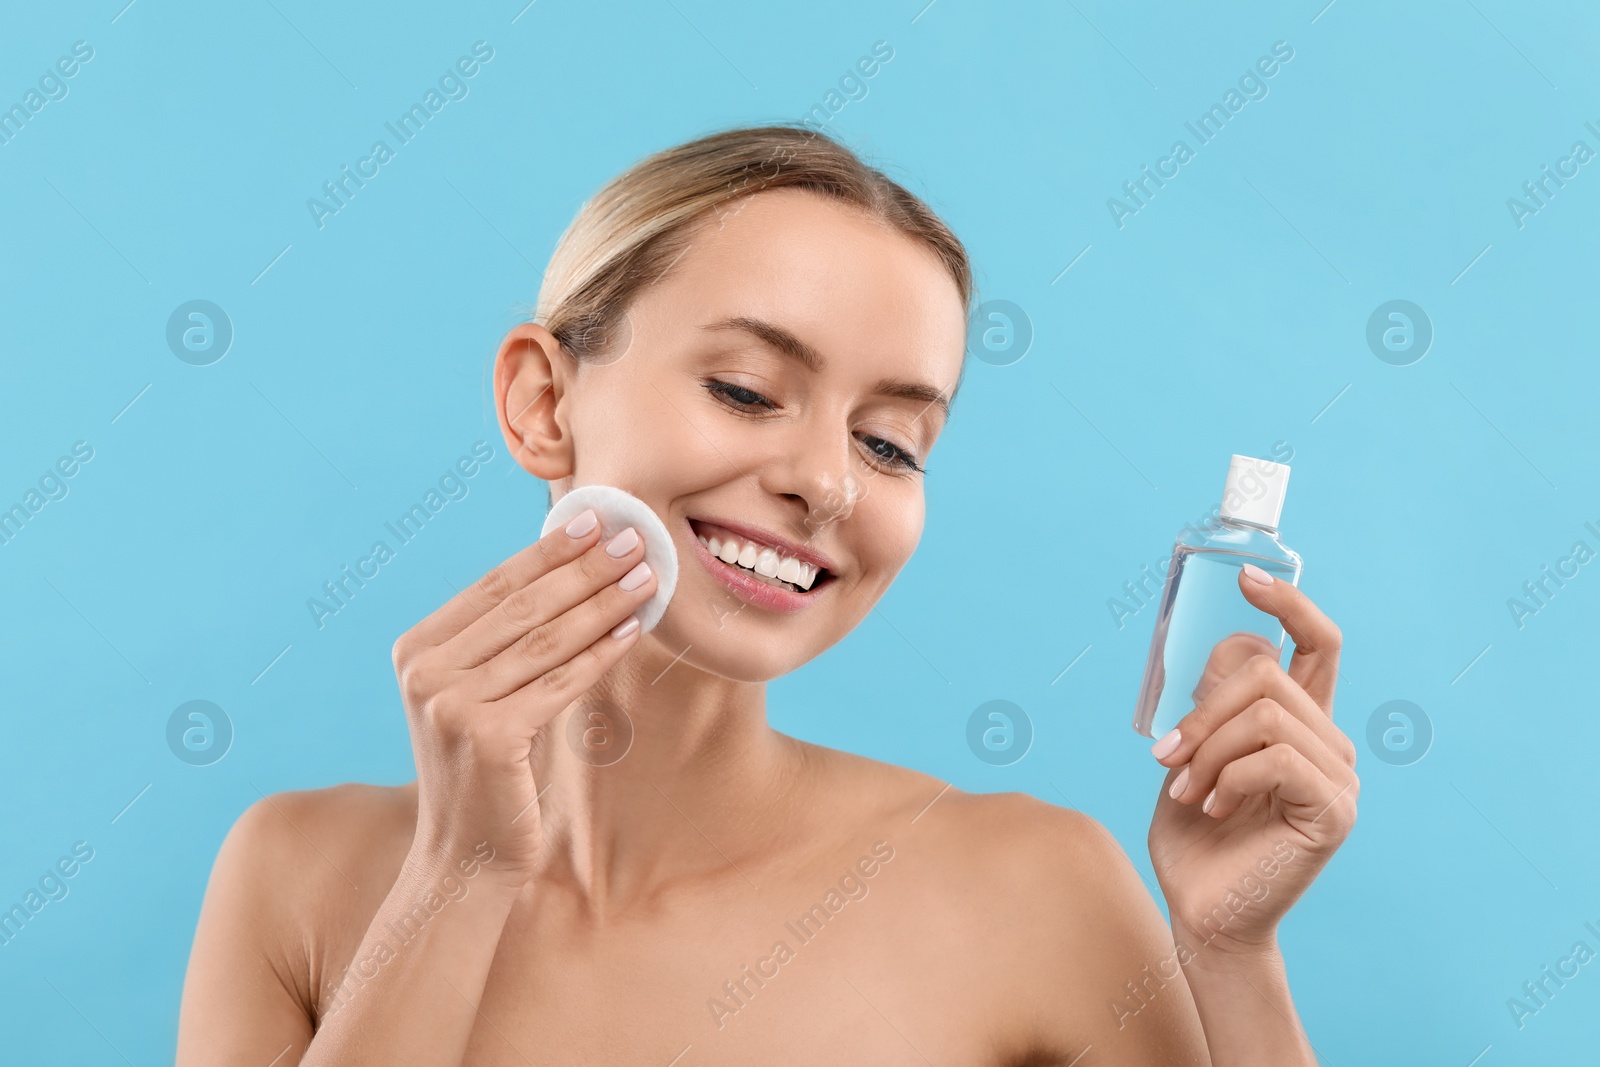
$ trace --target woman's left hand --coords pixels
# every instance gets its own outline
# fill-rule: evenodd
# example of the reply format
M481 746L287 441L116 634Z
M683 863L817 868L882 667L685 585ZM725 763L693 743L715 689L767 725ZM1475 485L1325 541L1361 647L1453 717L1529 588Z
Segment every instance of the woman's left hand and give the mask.
M1357 815L1356 746L1331 721L1341 639L1340 629L1295 586L1274 579L1263 583L1241 570L1239 587L1249 603L1278 618L1296 646L1287 673L1267 641L1240 634L1219 643L1196 693L1197 706L1152 749L1170 770L1159 798L1148 838L1153 865L1168 903L1175 937L1197 954L1275 948L1276 925L1349 835Z

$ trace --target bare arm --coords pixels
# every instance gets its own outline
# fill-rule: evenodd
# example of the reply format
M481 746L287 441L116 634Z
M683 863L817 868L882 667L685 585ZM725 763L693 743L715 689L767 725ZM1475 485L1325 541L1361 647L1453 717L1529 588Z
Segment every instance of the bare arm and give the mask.
M414 845L388 896L376 913L346 972L335 979L322 1025L301 1063L306 1067L314 1065L392 1064L398 1062L459 1064L476 1021L477 1007L506 919L520 889L513 882L473 859L456 858L464 850Z
M1210 1067L1205 1035L1167 923L1148 888L1111 832L1090 816L1019 793L958 796L934 806L940 821L923 820L917 833L943 831L950 835L939 851L961 859L950 874L954 891L942 894L970 902L954 921L982 932L963 968L980 976L974 998L997 991L975 1011L993 1031L997 1063L1095 1067Z
M1246 601L1279 619L1296 646L1287 672L1274 653L1231 658L1231 670L1218 671L1196 690L1197 707L1151 750L1168 769L1149 834L1151 857L1169 907L1174 934L1193 951L1183 962L1214 1060L1220 1067L1258 1064L1315 1067L1316 1057L1295 1013L1277 938L1278 925L1354 828L1359 787L1355 744L1332 722L1342 636L1338 628L1299 588L1248 567L1237 579Z
M1202 952L1183 968L1201 1019L1213 1063L1219 1065L1262 1065L1266 1067L1317 1067L1318 1062L1299 1021L1289 989L1283 957L1275 944L1256 953L1235 955Z
M1023 1010L1019 1054L1033 1057L1029 1062L1127 1067L1295 1067L1316 1064L1296 1018L1281 955L1273 951L1239 952L1228 941L1171 927L1124 850L1107 829L1090 816L1016 793L989 797L991 835L1005 838L980 856L996 870L995 883L1020 887L1014 935L1000 954L1001 974L1029 974L1031 981L1012 984Z
M330 812L316 813L308 794L279 794L251 806L228 835L215 864L197 930L184 989L177 1061L179 1067L193 1064L286 1067L293 1064L395 1062L401 1051L423 1063L458 1063L471 1029L475 1005L516 890L471 850L457 849L467 861L442 850L414 846L344 975L329 976L322 1026L314 1031L315 990L308 988L314 969L306 955L330 898L354 891L304 835L307 831L327 843L319 826Z
M339 905L340 894L362 891L336 861L363 853L363 821L346 811L321 812L300 793L266 798L242 815L220 851L202 911L185 986L179 1038L179 1067L202 1064L274 1065L460 1064L477 1017L477 1008L507 917L535 871L542 846L542 827L528 755L535 733L587 690L638 641L638 624L618 626L654 592L655 578L642 564L643 545L636 536L619 536L604 547L589 513L512 557L402 636L393 655L419 770L415 835L345 974L328 976L338 988L311 989L315 948L350 910ZM325 1016L313 1033L312 1012L320 1002Z
M1093 832L1081 838L1073 867L1095 873L1097 889L1071 920L1086 930L1078 962L1088 983L1083 996L1100 1009L1089 1032L1103 1063L1137 1065L1162 1064L1230 1067L1316 1067L1317 1061L1302 1029L1289 990L1284 961L1276 945L1236 952L1218 939L1168 926L1125 852L1093 818L1079 817Z
M1088 1049L1083 1062L1122 1067L1210 1067L1215 1062L1207 1052L1207 1036L1170 930L1155 901L1121 846L1104 826L1088 815L1037 802L1044 815L1031 818L1044 831L1035 837L1040 854L1031 882L1044 894L1035 907L1048 936L1036 939L1056 964L1040 1017L1041 1043L1064 1064Z
M483 849L413 846L345 973L325 976L321 999L310 986L316 968L307 954L340 904L356 891L345 878L369 879L372 872L348 861L333 842L361 831L352 805L338 802L326 792L278 794L258 802L243 814L225 840L212 873L190 957L180 1020L177 1065L289 1066L293 1064L395 1062L401 1051L423 1063L458 1063L472 1028L474 1009L516 890ZM314 1024L319 998L324 1014L320 1028Z
M277 884L271 872L300 859L286 834L294 832L267 800L252 805L236 822L222 845L205 894L184 984L176 1061L179 1067L218 1064L228 1067L268 1063L289 1049L278 1062L298 1062L312 1036L311 993L302 977L309 973L303 953L291 949L281 936L299 909L294 899Z

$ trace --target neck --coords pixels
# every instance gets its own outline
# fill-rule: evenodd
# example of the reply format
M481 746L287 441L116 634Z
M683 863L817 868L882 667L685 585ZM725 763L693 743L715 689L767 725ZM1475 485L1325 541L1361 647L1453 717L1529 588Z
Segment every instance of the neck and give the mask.
M537 735L530 758L544 834L544 862L538 878L567 884L601 912L669 883L704 877L741 879L738 860L769 841L783 813L793 809L792 789L801 758L801 744L771 728L766 721L765 683L732 681L700 671L647 634L624 661Z

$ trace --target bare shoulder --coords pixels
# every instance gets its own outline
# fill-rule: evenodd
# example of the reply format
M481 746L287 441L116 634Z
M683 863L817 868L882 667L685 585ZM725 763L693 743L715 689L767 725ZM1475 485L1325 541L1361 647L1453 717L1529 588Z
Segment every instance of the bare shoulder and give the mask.
M359 892L363 876L382 872L391 865L396 872L414 833L416 813L416 783L395 787L347 783L325 788L282 792L262 797L240 815L224 843L218 862L225 856L255 868L255 873L279 891L320 891L340 883Z
M987 794L968 793L930 774L826 747L807 745L808 759L819 767L818 780L837 801L909 842L930 862L970 871L974 857L986 857L991 863L1033 872L1028 882L1052 881L1058 893L1063 878L1076 885L1092 885L1120 861L1138 881L1125 852L1106 828L1089 815L1018 792Z
M976 794L953 789L938 803L945 808L930 826L949 853L970 858L981 857L993 870L1014 876L1012 891L1019 895L1040 894L1058 902L1079 897L1103 899L1109 892L1147 899L1149 894L1124 848L1104 825L1088 814L1019 792Z
M1069 1062L1089 1044L1116 1062L1204 1063L1191 994L1175 961L1171 932L1151 890L1116 837L1095 817L1021 793L970 794L932 776L849 756L833 772L847 781L858 777L857 799L868 799L866 823L892 847L892 862L884 864L901 904L882 919L911 945L938 929L938 957L921 960L921 974L945 974L960 1002L981 1008L997 1044L1017 1059L1038 1055L1038 1062ZM946 965L951 959L962 961L953 972ZM914 946L901 957L917 958Z
M931 869L953 882L984 890L985 907L1001 907L1032 917L1033 932L1070 937L1087 932L1082 920L1116 910L1155 914L1154 902L1127 853L1108 829L1092 816L1020 792L970 793L950 786L918 814L905 836Z
M266 1061L287 1042L303 1046L313 1034L321 990L329 983L328 970L352 952L395 879L409 847L415 820L415 785L392 788L350 784L315 790L283 792L260 798L237 818L221 845L206 888L185 977L179 1026L177 1063L183 1064Z
M410 847L416 816L415 783L394 787L349 783L325 788L282 792L261 797L239 816L221 846L212 871L202 915L202 934L208 925L235 932L236 948L261 953L306 1004L313 1003L323 961L353 937L358 942L367 922L389 892Z
M999 1007L1027 1053L1047 1062L1067 1062L1089 1046L1112 1062L1204 1064L1203 1036L1165 917L1128 854L1108 829L1092 816L1020 793L974 794L951 792L922 819L939 839L938 861L961 913L950 918L985 932L969 946L976 967L1001 982L1005 975L1026 973L1031 981L1007 984L1010 998ZM949 802L938 819L933 814Z

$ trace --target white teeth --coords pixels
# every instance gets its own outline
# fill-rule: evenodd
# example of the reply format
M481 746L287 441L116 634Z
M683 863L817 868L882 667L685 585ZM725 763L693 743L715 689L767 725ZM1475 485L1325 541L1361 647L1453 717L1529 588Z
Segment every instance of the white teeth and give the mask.
M811 589L820 572L819 568L796 558L783 555L774 548L734 537L722 541L719 537L696 534L701 543L706 546L710 554L726 563L740 566L775 584L779 582L789 583L803 590Z

